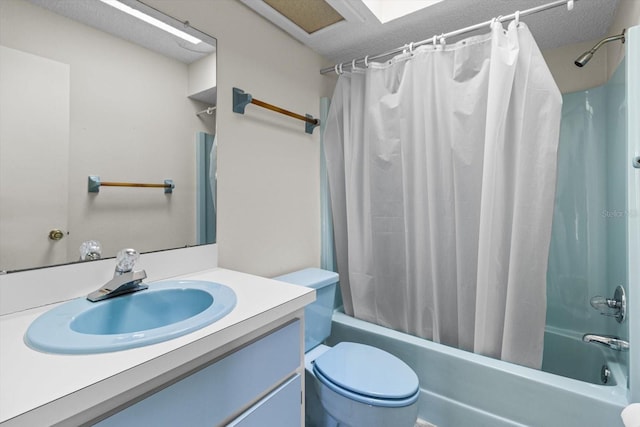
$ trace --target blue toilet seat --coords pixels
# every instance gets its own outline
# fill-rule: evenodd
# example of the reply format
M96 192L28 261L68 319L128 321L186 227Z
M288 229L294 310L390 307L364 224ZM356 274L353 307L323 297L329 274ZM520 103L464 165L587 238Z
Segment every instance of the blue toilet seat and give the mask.
M356 343L342 342L317 358L314 362L313 371L319 381L335 392L350 399L373 406L386 407L403 407L413 404L419 397L419 382L416 374L411 368L398 358L380 349L366 345Z

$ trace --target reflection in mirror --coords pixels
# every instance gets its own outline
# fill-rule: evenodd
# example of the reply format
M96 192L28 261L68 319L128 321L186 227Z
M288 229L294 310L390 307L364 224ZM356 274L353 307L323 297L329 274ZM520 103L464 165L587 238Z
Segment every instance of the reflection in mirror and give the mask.
M0 0L0 237L0 272L52 265L80 260L83 242L95 241L99 244L88 259L113 256L125 246L144 252L215 242L216 114L216 40L135 0L121 0L124 4L199 39L189 41L155 27L112 6L113 0ZM116 182L162 184L170 179L175 187L170 193L158 188L122 187L100 187L97 192L88 192L88 176L99 176L101 182Z

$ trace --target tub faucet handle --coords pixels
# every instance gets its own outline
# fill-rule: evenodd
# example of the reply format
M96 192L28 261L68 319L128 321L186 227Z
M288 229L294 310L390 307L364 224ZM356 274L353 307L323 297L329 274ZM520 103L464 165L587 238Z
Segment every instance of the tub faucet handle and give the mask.
M595 296L590 299L590 303L592 307L600 312L600 314L611 317L615 317L619 323L623 323L626 313L626 298L623 286L618 286L615 291L613 298L606 298L602 296Z

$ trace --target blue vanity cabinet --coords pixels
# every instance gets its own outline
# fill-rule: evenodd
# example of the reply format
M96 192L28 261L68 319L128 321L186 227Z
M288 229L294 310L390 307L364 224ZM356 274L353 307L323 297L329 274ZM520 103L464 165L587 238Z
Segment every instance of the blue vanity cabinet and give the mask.
M301 322L297 320L268 334L213 363L111 416L95 424L102 427L155 426L187 426L191 427L227 425L239 427L265 426L300 427L302 404L302 387L300 373L301 365Z
M297 374L287 381L259 402L250 408L232 422L228 424L228 427L263 427L267 426L290 427L298 427L301 422L301 374Z

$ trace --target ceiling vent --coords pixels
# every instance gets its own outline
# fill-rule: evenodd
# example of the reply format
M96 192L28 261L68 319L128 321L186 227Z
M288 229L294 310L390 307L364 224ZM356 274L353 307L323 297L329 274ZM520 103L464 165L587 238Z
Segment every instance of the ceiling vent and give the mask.
M264 0L264 2L302 29L308 34L310 34L344 20L345 18L341 15L330 5L324 0L298 0L294 1L288 0Z

